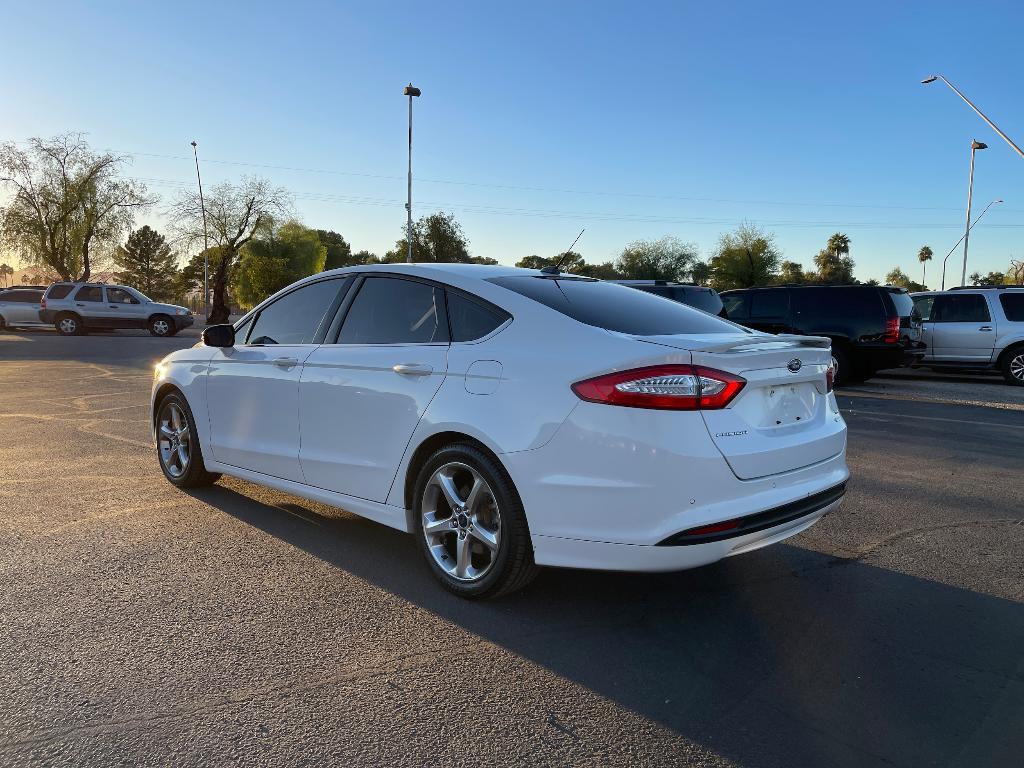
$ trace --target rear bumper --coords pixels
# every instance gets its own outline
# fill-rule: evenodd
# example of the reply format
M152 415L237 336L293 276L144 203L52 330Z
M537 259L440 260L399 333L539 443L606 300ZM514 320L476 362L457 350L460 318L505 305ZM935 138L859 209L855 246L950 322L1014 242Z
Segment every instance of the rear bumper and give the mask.
M915 345L897 344L853 347L852 354L855 364L865 369L880 370L911 366L923 359L925 346L922 342Z
M535 560L538 564L550 566L602 570L642 572L663 572L684 570L710 564L731 556L753 551L785 540L806 530L840 506L843 498L838 498L811 512L771 527L716 541L685 546L633 545L533 535L532 539Z

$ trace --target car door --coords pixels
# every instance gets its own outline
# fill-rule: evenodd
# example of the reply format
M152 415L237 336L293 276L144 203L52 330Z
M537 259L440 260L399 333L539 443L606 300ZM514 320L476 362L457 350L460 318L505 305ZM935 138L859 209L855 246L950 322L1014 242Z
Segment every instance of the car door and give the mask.
M110 314L109 318L111 327L126 328L145 328L147 324L147 317L146 308L139 299L123 288L118 286L106 286L107 308Z
M928 359L938 361L953 361L986 364L991 361L996 339L996 329L985 296L979 293L968 293L959 291L936 296L931 308L929 319L925 324L929 332L925 334L925 342L930 344L932 352Z
M299 462L299 402L298 387L303 365L326 330L346 283L345 279L328 279L306 284L280 297L258 312L234 347L216 350L210 360L207 381L207 400L211 450L215 461L283 479L302 482Z
M303 367L300 387L301 463L305 480L310 485L369 500L385 502L405 450L420 419L446 376L449 333L442 287L403 276L372 275L361 279L338 320L340 328L334 343L324 343L311 354Z
M106 309L103 287L96 285L85 285L78 288L73 298L74 310L82 317L85 327L102 328L109 327L109 315Z

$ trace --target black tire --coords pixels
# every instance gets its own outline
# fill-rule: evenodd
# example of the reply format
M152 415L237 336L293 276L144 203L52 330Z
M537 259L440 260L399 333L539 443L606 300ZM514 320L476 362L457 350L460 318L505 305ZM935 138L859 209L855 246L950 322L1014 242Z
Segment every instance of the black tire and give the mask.
M833 345L832 350L832 356L834 360L835 371L834 386L839 387L853 380L854 371L851 370L851 364L849 356L845 350L840 346Z
M174 322L172 318L166 315L156 315L150 319L148 325L149 331L153 336L160 337L168 337L173 336L176 332Z
M195 421L188 403L180 392L174 390L161 399L156 410L156 427L157 431L156 450L158 462L163 473L167 480L179 488L193 488L209 486L217 481L221 475L206 470L197 434ZM165 446L171 455L177 453L160 434L166 420L168 426L172 426L169 412L171 408L177 408L180 414L184 416L189 431L188 446L188 460L178 473L173 472L165 455Z
M7 325L5 320L2 315L1 317L0 315L0 332L2 332L6 330Z
M80 317L72 313L61 313L54 319L54 327L61 335L69 336L84 335L84 327Z
M1005 379L1009 384L1017 386L1024 386L1024 346L1020 346L1010 349L1003 354L1000 366Z
M474 445L457 443L440 448L424 463L417 476L413 498L414 534L430 569L445 588L458 596L469 599L488 599L511 593L527 585L536 575L539 569L534 563L532 544L526 517L519 495L505 469L489 455ZM439 469L453 463L471 467L487 484L499 512L497 551L487 569L478 580L469 581L460 580L443 569L436 560L423 529L423 505L428 483ZM452 531L453 538L460 535Z

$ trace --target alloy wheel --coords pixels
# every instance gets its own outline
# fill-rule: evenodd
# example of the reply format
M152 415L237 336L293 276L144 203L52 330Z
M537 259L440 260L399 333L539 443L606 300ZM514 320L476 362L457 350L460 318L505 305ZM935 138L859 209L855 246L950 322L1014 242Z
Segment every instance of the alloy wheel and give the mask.
M170 476L176 478L181 477L188 469L191 452L191 437L187 418L181 407L176 402L169 402L161 410L159 420L158 434L160 459L163 466Z
M493 492L486 480L475 469L461 462L450 462L437 469L424 488L421 507L423 535L435 563L452 578L466 583L481 580L492 568L497 558L501 539L500 512Z
M77 324L74 319L67 317L61 320L59 324L59 329L66 334L74 334L77 329Z
M167 334L170 329L169 324L166 320L158 319L153 322L152 327L153 330L156 335L163 336Z
M1017 355L1010 360L1009 369L1011 376L1018 381L1024 382L1024 353Z

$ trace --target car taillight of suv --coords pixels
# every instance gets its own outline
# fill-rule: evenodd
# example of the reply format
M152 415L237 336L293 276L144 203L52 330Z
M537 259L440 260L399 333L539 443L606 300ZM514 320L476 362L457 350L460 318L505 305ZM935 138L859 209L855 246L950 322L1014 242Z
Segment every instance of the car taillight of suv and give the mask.
M886 343L899 343L900 339L900 318L897 316L888 316L886 320L885 330L883 340Z
M46 299L44 294L40 299L40 309L42 310L46 308Z

